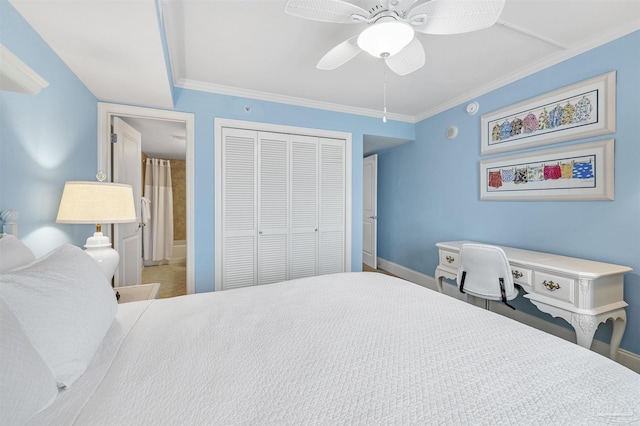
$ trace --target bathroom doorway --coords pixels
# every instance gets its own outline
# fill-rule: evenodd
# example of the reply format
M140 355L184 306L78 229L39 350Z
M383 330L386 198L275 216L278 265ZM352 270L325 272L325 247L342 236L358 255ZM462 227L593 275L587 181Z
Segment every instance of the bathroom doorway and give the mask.
M98 152L99 168L106 171L110 181L112 176L113 155L111 149L111 124L115 118L121 119L141 133L142 140L141 149L141 157L157 158L160 162L171 164L173 182L172 192L175 186L175 206L170 209L176 213L172 221L173 229L167 237L171 244L170 251L172 256L157 262L150 261L142 270L142 283L161 282L159 297L170 297L183 294L190 294L194 292L193 227L193 160L194 120L192 114L112 104L99 103L99 139ZM144 209L141 207L140 226L143 230L148 224L149 214L143 216ZM146 161L140 161L141 176L145 175ZM140 203L143 208L142 197L146 198L144 189L140 193ZM145 182L141 182L140 187L144 188Z
M158 298L186 295L187 228L186 199L186 126L184 122L128 116L130 117L118 117L141 133L141 229L142 233L141 244L142 265L141 274L141 284L161 283Z

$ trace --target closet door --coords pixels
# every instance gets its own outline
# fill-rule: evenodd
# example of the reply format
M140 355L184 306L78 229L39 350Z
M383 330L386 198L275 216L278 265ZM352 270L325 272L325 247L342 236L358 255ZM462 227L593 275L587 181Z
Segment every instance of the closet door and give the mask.
M258 139L258 259L258 284L265 284L283 281L288 279L288 234L289 212L288 196L289 192L289 137L285 134L258 132Z
M291 135L291 163L290 179L291 185L290 200L291 204L290 239L291 252L290 257L290 279L318 275L318 142L317 138L297 135Z
M344 272L346 263L346 216L347 201L345 140L225 127L221 127L219 135L220 144L216 144L216 290L264 284L317 275Z
M319 143L319 255L319 275L344 272L345 268L345 147L344 140L339 140L320 138Z
M257 284L257 249L256 174L256 160L257 132L231 128L224 128L222 132L222 273L223 289L249 286Z

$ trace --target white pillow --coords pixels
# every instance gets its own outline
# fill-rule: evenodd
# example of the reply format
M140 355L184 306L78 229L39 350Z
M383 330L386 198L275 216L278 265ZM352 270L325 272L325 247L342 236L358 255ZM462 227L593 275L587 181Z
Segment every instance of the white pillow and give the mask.
M7 425L15 425L24 424L33 416L51 404L58 394L58 389L52 373L29 341L20 325L6 305L0 300L0 396L0 424Z
M34 261L36 258L33 252L21 241L11 234L0 234L0 273L6 272L12 269L26 265Z
M59 387L68 387L84 372L114 319L117 308L117 302L110 284L95 261L80 248L68 244L64 244L31 264L0 276L0 296L22 326L26 335L53 373Z

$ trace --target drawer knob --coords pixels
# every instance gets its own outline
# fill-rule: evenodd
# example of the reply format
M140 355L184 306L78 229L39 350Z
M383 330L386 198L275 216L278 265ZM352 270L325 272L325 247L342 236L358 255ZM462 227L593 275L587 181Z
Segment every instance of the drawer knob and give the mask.
M543 283L544 287L548 289L550 291L554 291L558 289L560 289L560 285L550 280L551 281L544 280Z
M521 272L517 270L512 270L512 272L513 278L518 279L522 277L523 277L524 274Z
M454 262L455 258L454 260L454 257L450 256L446 256L446 258L444 259L446 259L448 263L450 263Z

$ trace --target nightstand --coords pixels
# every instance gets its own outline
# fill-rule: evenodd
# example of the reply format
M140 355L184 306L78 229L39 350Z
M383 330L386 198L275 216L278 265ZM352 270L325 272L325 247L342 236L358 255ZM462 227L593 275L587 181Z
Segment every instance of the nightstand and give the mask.
M146 284L130 286L117 287L114 290L118 292L120 296L118 303L124 303L154 299L156 298L160 287L160 283L152 283L150 284Z

